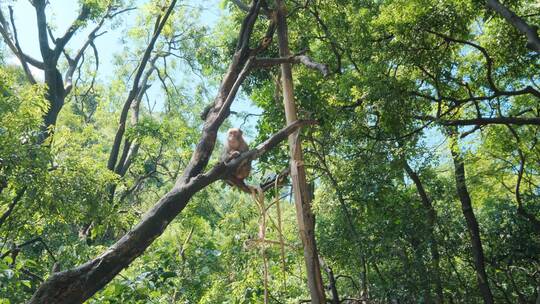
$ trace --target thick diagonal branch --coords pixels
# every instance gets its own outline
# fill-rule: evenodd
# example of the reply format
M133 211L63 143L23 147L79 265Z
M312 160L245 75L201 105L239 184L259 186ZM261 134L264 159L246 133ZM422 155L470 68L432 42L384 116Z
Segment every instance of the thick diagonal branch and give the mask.
M58 59L67 44L76 32L87 20L90 14L90 7L83 3L80 13L70 26L66 31L64 35L56 40L54 49L52 52L53 58Z
M486 3L488 7L499 14L510 24L520 32L526 36L527 40L527 47L540 53L540 39L538 35L538 28L527 23L523 19L518 16L497 0L487 0Z
M48 42L47 24L47 20L45 12L46 2L45 0L33 0L32 3L35 9L36 13L36 18L38 29L38 40L41 53L45 65L47 65L47 61L51 60L50 56L52 52Z
M249 54L246 49L240 48L235 54L231 65L222 82L212 110L207 116L200 141L195 150L189 164L170 192L163 196L135 227L101 255L74 269L54 274L39 287L29 303L82 303L103 287L136 258L141 255L152 242L165 230L168 225L185 207L193 195L207 186L219 179L229 170L234 170L235 161L227 165L220 163L206 174L202 174L214 149L217 132L221 124L229 114L229 109L223 108L228 97L242 67L239 63L245 63ZM257 157L279 143L278 139L282 139L298 129L288 126L285 133L281 132L268 140L262 145L244 157ZM241 39L249 41L254 23L260 6L260 1L254 1L240 35ZM250 34L244 33L247 28ZM244 41L241 45L249 45Z
M185 207L193 195L214 182L235 171L244 160L257 158L277 145L300 127L310 123L310 121L297 121L280 131L258 146L227 164L219 163L208 172L204 174L200 174L192 178L186 183L180 182L175 185L172 190L159 200L155 206L145 215L141 222L100 256L74 269L56 273L40 286L29 303L82 303L109 282L121 271L125 268L137 257L142 254L145 250L165 229L168 225Z

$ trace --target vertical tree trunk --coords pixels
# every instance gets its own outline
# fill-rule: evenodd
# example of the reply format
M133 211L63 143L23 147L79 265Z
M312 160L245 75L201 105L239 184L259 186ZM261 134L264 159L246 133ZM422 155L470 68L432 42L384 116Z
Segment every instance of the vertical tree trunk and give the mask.
M430 250L432 258L433 277L435 285L436 293L435 303L442 304L444 300L441 278L440 277L440 255L437 240L434 233L437 215L430 199L418 175L409 165L405 158L404 163L405 170L410 178L412 179L415 185L423 206L427 213L428 233L427 237L430 244Z
M312 304L318 304L325 303L325 294L320 269L314 231L315 221L311 209L311 197L306 179L305 169L303 163L302 148L299 139L299 132L297 131L289 136L290 156L291 154L290 174L293 185L293 193L295 202L298 226L304 250L304 257L306 265L306 269ZM282 63L281 68L284 104L287 124L291 123L297 119L293 90L292 72L290 63ZM279 48L279 53L281 57L286 57L290 56L286 19L286 10L283 1L277 0L277 28Z
M323 171L324 172L334 188L344 216L347 220L351 235L357 239L356 241L358 244L358 254L360 262L360 281L359 281L361 288L359 291L359 298L360 298L368 302L369 298L369 294L367 270L367 263L365 255L361 249L362 242L354 224L352 220L352 215L349 211L347 207L346 201L343 195L339 185L337 181L334 177L326 161L324 153L318 152L316 148L314 152L319 161Z
M430 250L432 258L432 267L434 272L434 276L436 292L436 297L435 302L438 304L444 303L444 297L441 279L440 262L440 255L437 241L433 234L433 238L431 239Z
M59 114L64 104L65 98L65 93L64 86L61 74L56 67L56 61L50 63L46 63L45 76L45 82L47 85L47 90L46 97L50 104L50 106L44 118L44 122L43 131L47 131L50 127L55 125Z
M325 271L328 277L328 287L331 291L332 297L330 302L333 304L340 304L341 302L340 300L335 277L332 269L329 265L325 263L324 259L320 256L319 257L319 261L321 266Z
M471 247L479 289L485 304L490 304L494 303L493 296L489 284L485 268L484 254L479 230L479 226L473 210L470 195L467 188L464 164L464 161L459 148L456 128L453 128L448 131L450 138L450 149L454 164L455 178L457 193L461 203L462 211L464 215L470 237Z
M370 296L369 297L369 292L367 280L368 280L367 275L367 262L365 257L362 253L360 257L361 267L361 272L360 276L361 284L361 297L364 301L368 301Z
M431 295L431 287L430 276L428 272L428 268L424 262L421 247L421 239L412 234L410 242L414 251L414 263L418 269L417 270L420 275L419 282L422 287L423 291L423 303L428 304L433 303Z

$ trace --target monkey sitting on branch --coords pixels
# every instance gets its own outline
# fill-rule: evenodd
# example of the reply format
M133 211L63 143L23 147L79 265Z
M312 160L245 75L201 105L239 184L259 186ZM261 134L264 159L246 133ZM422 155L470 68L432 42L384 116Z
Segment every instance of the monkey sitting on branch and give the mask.
M279 173L268 176L260 183L259 187L247 185L244 181L250 174L251 170L251 160L246 160L239 165L235 171L226 178L225 182L231 186L235 186L242 191L252 194L260 191L264 192L267 190L272 188L277 185L281 185L286 182L289 171L288 167ZM238 128L230 128L227 133L227 137L220 159L221 162L227 163L238 157L243 153L248 151L249 147L243 137L243 132Z
M241 154L248 151L249 149L248 145L242 136L243 132L238 128L230 128L227 133L227 138L220 159L221 162L227 163ZM226 183L232 186L237 186L240 190L251 193L253 188L245 184L244 179L248 177L251 171L251 160L246 160L245 162L241 163L235 171L226 179Z

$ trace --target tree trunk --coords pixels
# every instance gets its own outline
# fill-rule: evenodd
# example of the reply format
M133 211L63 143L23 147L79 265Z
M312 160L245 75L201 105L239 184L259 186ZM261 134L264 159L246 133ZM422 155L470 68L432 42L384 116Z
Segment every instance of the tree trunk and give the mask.
M145 250L157 237L161 235L169 224L183 209L194 194L214 182L229 176L243 162L257 158L276 145L307 122L303 121L296 121L279 132L253 150L248 151L227 164L220 163L206 173L200 173L193 177L185 176L179 179L173 189L160 199L156 205L145 215L141 222L101 255L74 269L54 274L40 286L28 304L41 303L52 303L56 304L69 303L82 303L102 288L109 282L121 271L131 264L133 260L142 254ZM210 139L203 137L200 147L212 149L209 143L203 142ZM204 133L211 133L208 129ZM202 151L196 151L201 155Z
M44 79L47 89L45 97L49 103L49 108L47 112L44 116L44 122L39 139L40 142L44 142L48 138L49 132L56 124L58 116L65 102L65 95L64 84L60 73L56 66L56 61L51 63L46 63L46 66L44 74Z
M332 296L331 303L334 304L340 304L341 302L339 298L339 294L337 288L336 279L333 272L332 268L327 264L326 264L324 260L320 255L319 257L319 261L321 266L325 271L328 277L328 286L331 292Z
M471 247L479 289L485 304L490 304L494 303L493 296L489 284L485 268L484 254L480 235L479 226L472 207L472 204L469 192L467 188L464 164L463 158L459 149L457 133L456 127L449 130L450 142L450 149L454 164L455 180L457 192L461 205L463 214L465 218L470 237Z
M444 300L441 278L440 277L440 255L437 241L434 232L437 215L430 199L418 175L409 165L405 158L404 163L405 170L410 178L413 180L422 203L427 215L428 231L428 235L427 237L430 243L430 250L433 262L432 263L436 292L437 295L435 301L438 304L442 304Z
M432 304L431 290L430 277L425 263L424 262L421 248L420 243L421 245L421 240L415 235L411 235L411 240L410 242L414 251L414 262L417 266L417 270L420 275L420 283L422 287L423 291L423 303L428 304Z
M107 284L121 271L131 264L157 237L161 235L168 225L185 207L193 195L216 180L229 176L244 161L256 158L278 144L282 140L305 123L297 122L290 125L255 149L245 153L227 164L221 163L206 173L203 172L214 149L218 130L220 126L229 114L232 101L249 68L249 41L262 1L254 1L241 27L238 45L230 67L225 75L213 105L206 119L200 140L194 151L191 159L183 174L177 181L173 189L160 199L152 209L148 211L142 220L130 231L101 255L76 268L52 274L36 291L29 303L53 303L57 304L68 303L82 303Z
M434 273L435 286L436 290L436 298L435 300L437 304L441 304L444 303L444 297L441 279L440 262L440 256L438 243L434 237L433 238L430 245L430 250L432 258L432 265Z
M360 258L361 266L361 272L360 276L361 284L361 297L366 303L369 299L369 290L367 280L368 280L367 275L367 263L364 254L361 254Z
M308 284L311 296L311 300L313 304L320 304L325 303L325 296L318 257L315 236L315 220L311 210L311 197L306 179L305 169L303 163L302 147L299 138L299 132L295 132L289 136L290 156L291 156L290 173L293 185L293 193L295 201L296 210L299 232L303 244ZM281 68L284 104L287 124L291 123L297 119L296 108L294 99L292 73L290 63L282 63ZM285 58L290 56L288 44L288 36L286 20L286 9L283 1L277 0L277 28L280 57Z
M527 47L540 53L540 39L538 35L538 29L536 26L527 24L523 19L510 10L500 2L497 0L487 0L486 5L494 11L501 15L503 18L517 30L526 36L527 40Z

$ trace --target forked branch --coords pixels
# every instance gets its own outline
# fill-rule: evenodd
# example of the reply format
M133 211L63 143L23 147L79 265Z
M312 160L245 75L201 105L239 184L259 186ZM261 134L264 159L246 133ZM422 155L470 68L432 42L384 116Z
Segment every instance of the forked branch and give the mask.
M312 121L297 121L278 132L254 149L247 152L227 164L219 163L206 173L197 175L185 183L180 182L168 193L160 199L156 205L145 215L141 222L100 256L76 268L62 272L55 273L40 286L29 303L82 303L103 287L125 268L149 246L155 238L161 235L170 222L182 211L194 194L216 181L235 171L242 161L249 159L253 160L259 157L276 146L303 125L312 124Z

